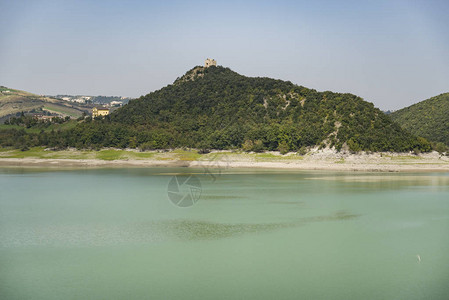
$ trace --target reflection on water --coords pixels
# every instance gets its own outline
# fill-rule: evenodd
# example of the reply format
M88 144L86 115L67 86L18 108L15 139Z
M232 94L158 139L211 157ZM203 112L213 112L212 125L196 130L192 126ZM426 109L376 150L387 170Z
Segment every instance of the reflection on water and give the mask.
M312 177L304 178L310 180L319 180L334 181L349 182L353 183L357 182L364 183L382 183L393 182L396 184L414 184L418 183L428 185L449 185L449 176L432 176L416 175L412 176L399 174L394 176L382 174L378 175L373 175L361 174L357 176L343 175L338 176L332 175L328 176Z
M245 234L264 233L285 228L293 228L315 222L350 220L360 216L343 211L338 211L329 215L299 218L295 221L282 223L232 224L193 220L169 220L140 223L128 226L112 226L107 227L99 226L92 227L82 226L53 226L23 229L16 228L9 230L9 234L0 234L0 247L37 246L100 246L122 244L133 244L157 242L173 240L197 240L220 239Z
M435 190L448 191L449 189L449 176L445 173L428 173L406 174L399 173L394 175L381 173L377 174L361 173L356 175L344 173L339 174L337 173L328 175L320 174L320 176L306 177L303 179L314 183L325 182L329 185L344 185L348 191L355 191L359 190L363 193L385 191L389 190L393 191L403 189L414 189L423 188L425 191L431 188Z
M279 223L242 224L224 224L205 221L183 220L177 220L153 223L148 227L155 228L170 235L172 234L180 239L185 240L219 239L243 234L262 233L285 228L290 228L299 226L314 222L349 220L360 216L342 211L340 211L330 215L311 217L301 218L296 221L291 222Z

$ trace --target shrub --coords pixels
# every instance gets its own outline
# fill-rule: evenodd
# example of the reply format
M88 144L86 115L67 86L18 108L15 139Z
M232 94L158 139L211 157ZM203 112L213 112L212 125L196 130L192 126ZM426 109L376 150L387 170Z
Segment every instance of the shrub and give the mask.
M142 144L139 146L139 150L142 152L144 151L153 150L155 149L154 144L154 142L150 141L152 142L147 142Z
M198 153L201 154L207 154L211 152L210 148L210 143L209 143L205 141L201 141L198 145Z
M242 146L243 151L248 152L252 151L254 144L251 140L245 140L245 141Z
M198 154L207 154L211 152L211 150L207 148L202 148L198 150Z
M347 144L351 153L357 153L361 151L362 150L359 144L351 138L348 142Z
M264 146L262 141L260 140L254 140L256 141L249 140L245 140L245 141L242 146L243 151L249 152L252 151L257 152L261 152L264 150Z
M253 151L256 152L262 152L264 150L264 146L262 141L260 140L256 140L255 142L254 140Z
M286 141L283 141L279 144L278 149L282 155L283 155L289 152L289 147Z
M308 151L306 147L304 146L303 146L298 150L297 154L302 156L308 153Z
M434 148L438 153L443 154L445 152L447 152L447 148L449 148L444 144L440 142L436 144Z

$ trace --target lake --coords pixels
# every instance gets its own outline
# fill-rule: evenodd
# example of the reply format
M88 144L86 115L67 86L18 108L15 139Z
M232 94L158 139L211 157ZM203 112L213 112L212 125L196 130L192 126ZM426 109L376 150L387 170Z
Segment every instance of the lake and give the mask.
M449 299L449 173L379 173L212 169L163 168L79 169L0 168L0 299Z

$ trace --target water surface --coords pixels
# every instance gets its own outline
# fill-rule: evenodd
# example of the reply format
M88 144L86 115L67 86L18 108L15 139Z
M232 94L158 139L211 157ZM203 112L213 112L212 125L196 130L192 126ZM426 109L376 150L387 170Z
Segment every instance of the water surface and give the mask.
M146 169L80 169L75 170L6 168L0 170L0 299L363 299L449 299L449 173L376 173L245 170L218 170L208 173L203 170L158 168ZM180 208L170 202L167 191L172 176L195 176L201 183L199 202L190 207ZM180 187L179 193L190 193L190 188Z

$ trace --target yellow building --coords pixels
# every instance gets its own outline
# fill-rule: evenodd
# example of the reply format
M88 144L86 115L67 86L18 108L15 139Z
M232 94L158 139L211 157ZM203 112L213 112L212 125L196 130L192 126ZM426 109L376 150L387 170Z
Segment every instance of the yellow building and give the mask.
M94 118L100 116L105 116L109 114L109 110L108 108L100 107L94 107L92 110L92 117Z

